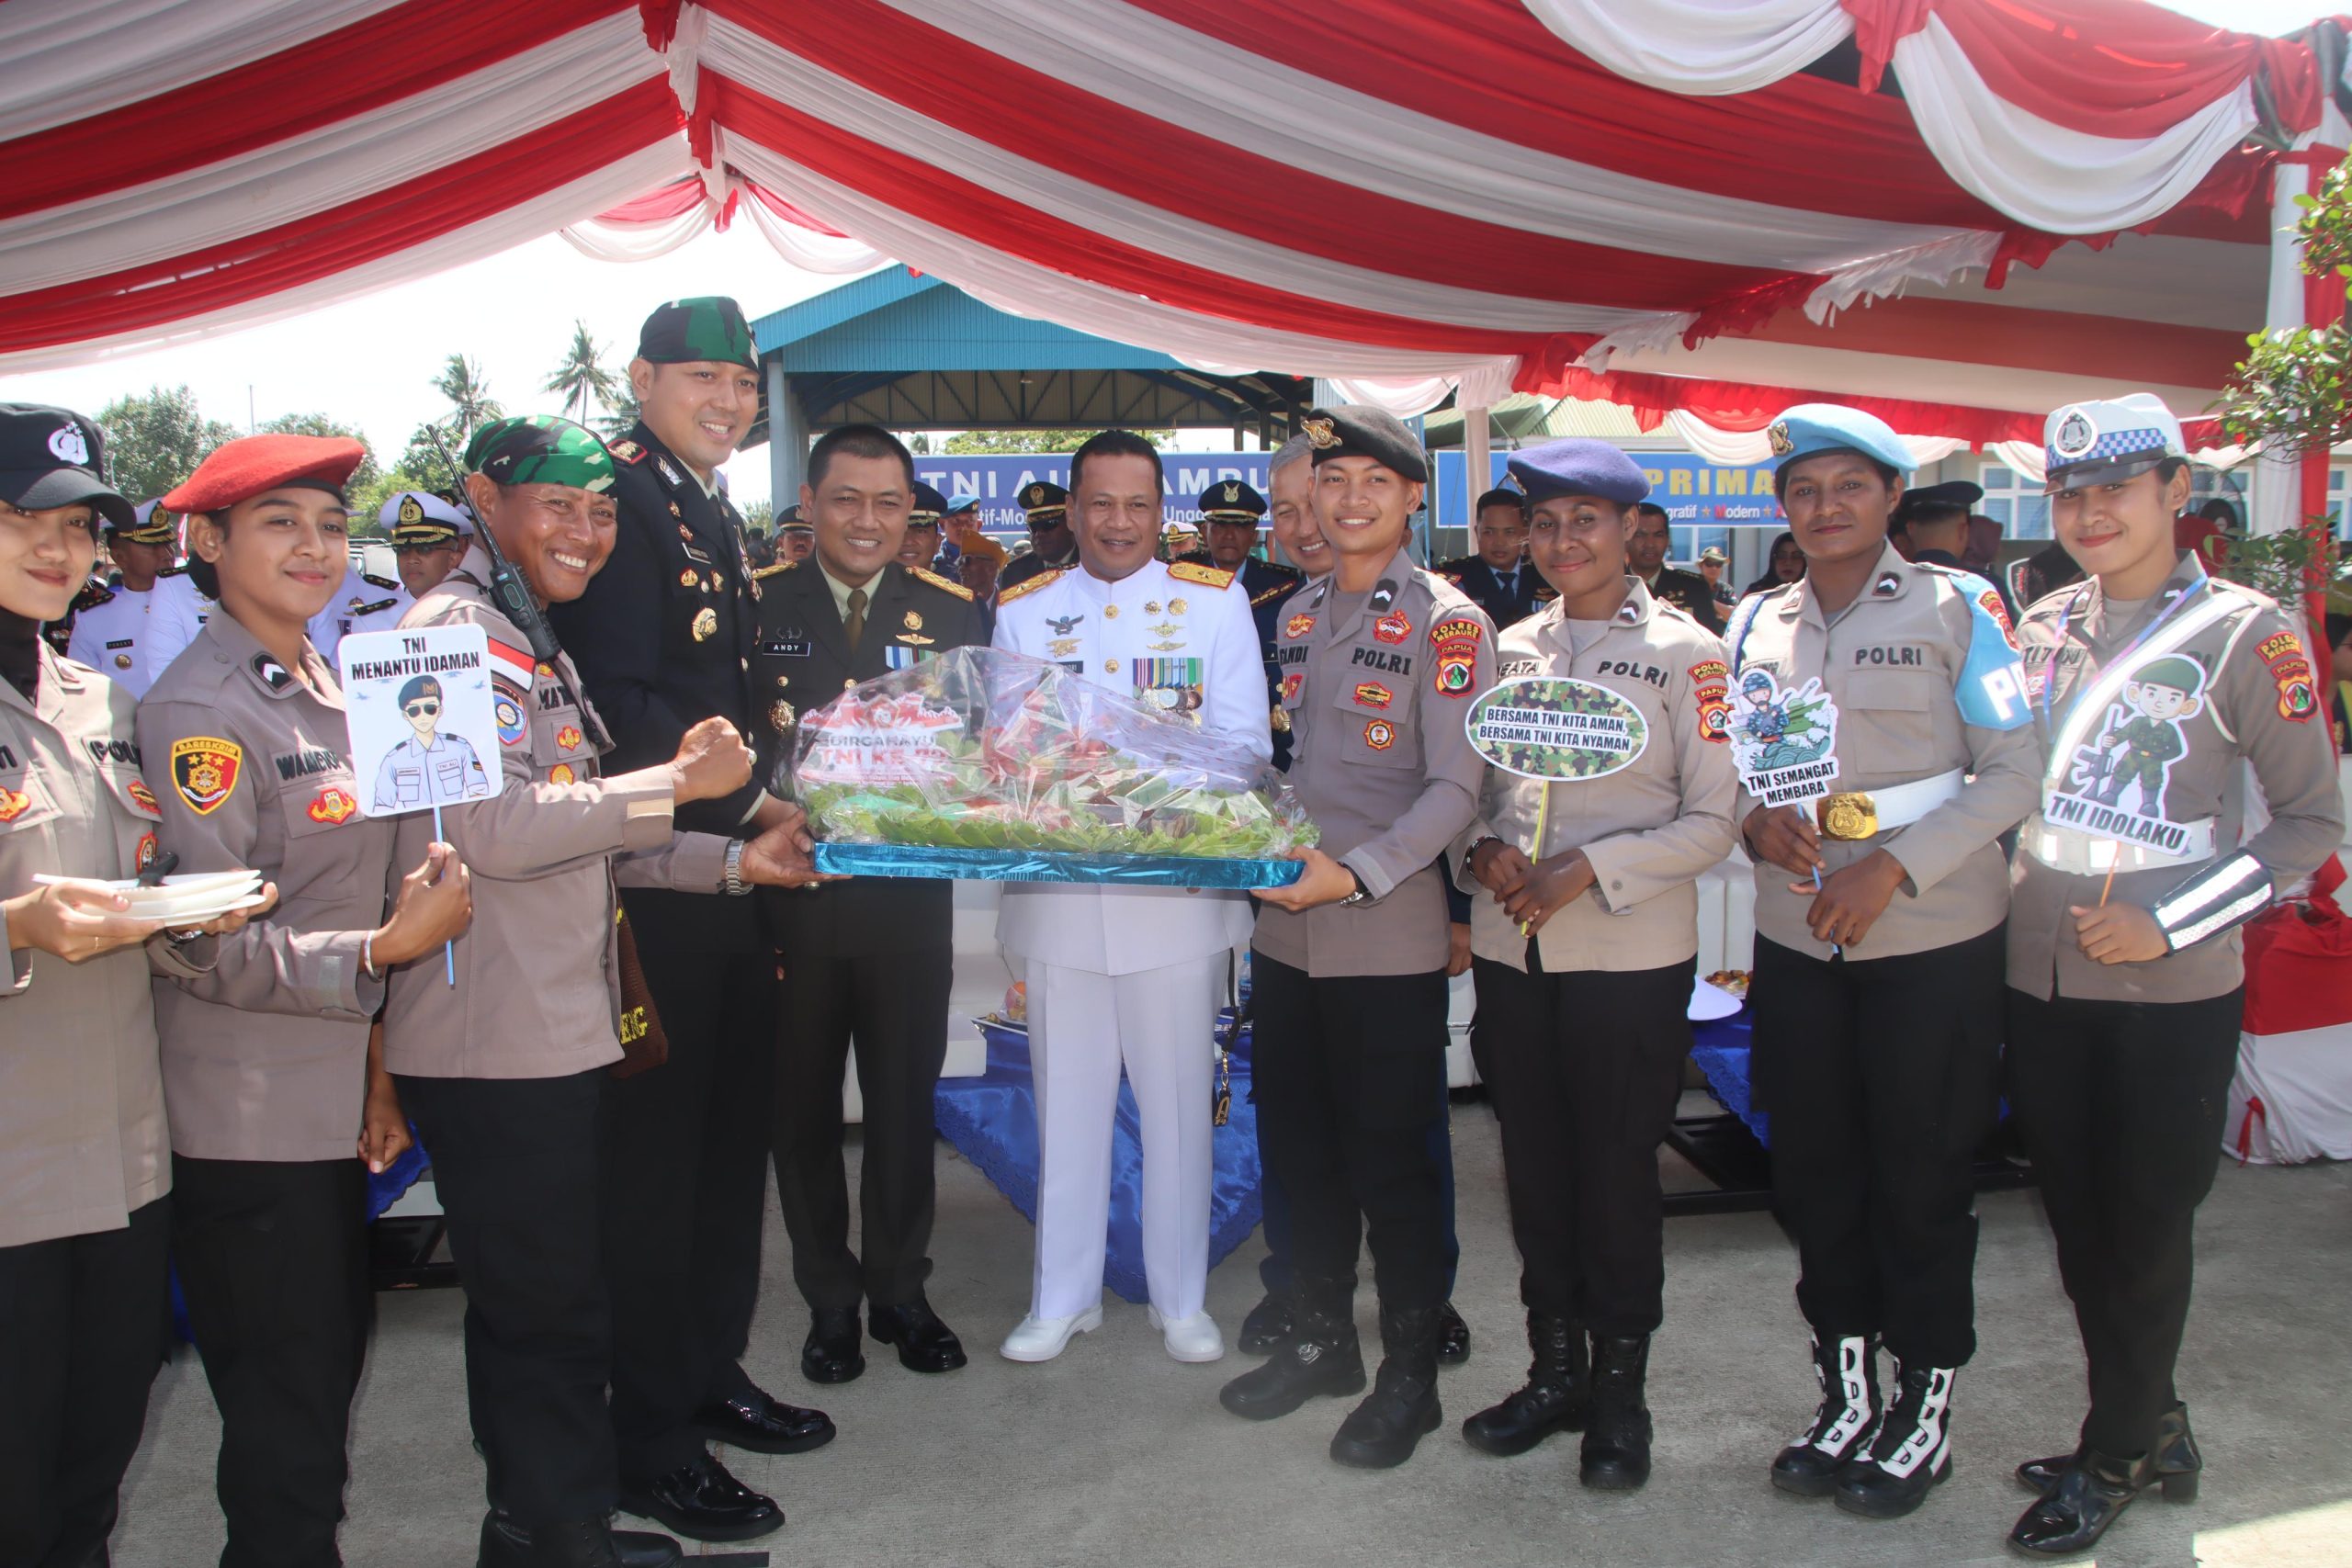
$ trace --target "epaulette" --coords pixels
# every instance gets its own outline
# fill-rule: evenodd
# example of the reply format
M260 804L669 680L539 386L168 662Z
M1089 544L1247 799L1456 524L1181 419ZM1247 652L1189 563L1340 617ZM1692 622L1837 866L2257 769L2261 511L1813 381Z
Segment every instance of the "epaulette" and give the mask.
M1269 602L1282 595L1295 592L1297 585L1296 580L1285 580L1268 588L1252 598L1250 602L1253 607Z
M1294 581L1304 581L1306 575L1301 568L1290 564L1268 561L1261 561L1257 564L1263 570L1277 573Z
M1187 560L1170 563L1168 569L1170 576L1178 580L1219 589L1229 587L1233 581L1233 573L1225 570Z
M626 464L635 464L642 461L648 454L646 448L630 439L624 438L607 442L607 450L616 462Z
M96 607L109 602L116 596L114 592L102 583L93 581L87 582L71 603L70 608L73 613L78 614Z
M183 575L188 570L187 563L183 561L175 563L158 571L157 578Z
M397 596L365 604L356 604L352 606L352 613L355 617L379 613L398 604ZM368 581L377 582L375 579L369 577Z
M967 602L975 601L975 592L961 584L926 569L919 567L910 567L910 570L913 576L929 584L956 596Z
M753 570L751 575L754 581L762 580L796 569L800 562L797 561L780 561Z
M996 602L999 608L1021 597L1033 592L1067 576L1071 568L1048 570L1001 592Z
M364 581L379 589L398 592L402 586L398 581L363 572L361 575Z

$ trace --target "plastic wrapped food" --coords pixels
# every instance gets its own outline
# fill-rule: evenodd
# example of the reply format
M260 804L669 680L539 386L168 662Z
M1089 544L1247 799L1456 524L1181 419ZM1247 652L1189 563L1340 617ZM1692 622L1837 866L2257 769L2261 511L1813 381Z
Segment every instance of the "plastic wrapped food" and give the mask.
M1274 886L1296 879L1289 851L1316 841L1316 829L1272 766L1233 740L1203 732L1191 719L1082 679L1054 663L992 649L967 648L860 684L798 721L787 789L808 810L821 869L853 874L1241 887Z

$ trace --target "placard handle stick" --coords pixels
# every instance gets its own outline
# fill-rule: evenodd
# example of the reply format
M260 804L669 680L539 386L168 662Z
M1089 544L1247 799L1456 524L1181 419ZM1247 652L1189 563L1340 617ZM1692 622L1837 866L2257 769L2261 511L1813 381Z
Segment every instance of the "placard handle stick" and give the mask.
M445 973L447 984L454 988L454 942L445 940ZM440 803L436 800L433 805L434 825L434 835L435 841L447 842L444 833Z
M1812 868L1812 880L1818 896L1824 889L1824 881L1818 863ZM1818 827L1818 816L1809 802L1799 806L1800 812ZM1831 945L1834 956L1842 957L1842 945L1833 942Z
M1551 784L1546 781L1542 787L1533 840L1534 855L1531 859L1540 862L1543 853ZM1532 919L1520 922L1519 929L1522 937L1532 936Z

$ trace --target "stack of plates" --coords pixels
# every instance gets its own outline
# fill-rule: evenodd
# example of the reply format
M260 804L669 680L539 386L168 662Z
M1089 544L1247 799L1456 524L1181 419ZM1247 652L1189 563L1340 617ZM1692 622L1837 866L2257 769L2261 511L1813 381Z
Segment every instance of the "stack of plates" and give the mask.
M164 877L160 887L143 887L134 879L100 884L123 896L130 906L126 912L136 918L168 920L177 924L195 925L260 904L263 877L259 872L239 870L220 873L175 874ZM33 880L44 884L72 879L40 874Z

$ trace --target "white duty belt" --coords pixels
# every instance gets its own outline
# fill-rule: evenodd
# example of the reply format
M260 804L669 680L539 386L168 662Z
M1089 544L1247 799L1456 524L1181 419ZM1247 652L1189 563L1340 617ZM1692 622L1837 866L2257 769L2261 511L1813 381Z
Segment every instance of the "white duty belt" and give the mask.
M1832 794L1814 804L1814 817L1825 837L1843 840L1861 840L1916 823L1939 807L1959 796L1964 783L1964 771L1957 769L1925 779L1883 788Z
M2075 875L2104 875L2111 870L2119 873L2166 867L2184 869L2211 859L2217 852L2217 818L2170 826L2185 835L2177 849L2169 850L2147 843L2136 843L2052 825L2039 812L2021 829L2019 846L2040 863L2054 870Z

